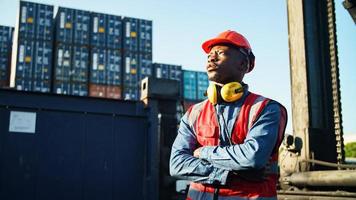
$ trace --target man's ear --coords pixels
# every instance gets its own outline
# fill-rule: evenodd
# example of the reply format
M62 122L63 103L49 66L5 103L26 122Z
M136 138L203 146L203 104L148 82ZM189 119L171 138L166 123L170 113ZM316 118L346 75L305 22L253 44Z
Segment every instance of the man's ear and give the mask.
M241 70L245 72L246 73L249 71L250 63L248 59L249 58L245 58L242 63L241 66Z

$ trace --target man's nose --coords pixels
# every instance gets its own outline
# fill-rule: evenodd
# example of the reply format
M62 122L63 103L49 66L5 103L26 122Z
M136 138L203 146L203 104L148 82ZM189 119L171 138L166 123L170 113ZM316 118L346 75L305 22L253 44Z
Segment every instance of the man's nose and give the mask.
M213 53L212 53L209 55L208 62L213 62L217 61L217 56L215 52Z

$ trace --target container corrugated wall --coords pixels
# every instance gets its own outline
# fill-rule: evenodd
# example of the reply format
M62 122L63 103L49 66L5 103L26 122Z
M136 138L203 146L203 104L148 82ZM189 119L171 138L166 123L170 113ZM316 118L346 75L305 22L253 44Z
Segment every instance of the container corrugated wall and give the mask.
M90 55L89 92L89 96L116 99L121 99L122 71L122 35L123 29L121 16L98 13L91 13L91 32Z
M152 53L152 21L148 20L140 19L139 22L139 28L138 32L139 36L139 43L138 41L139 46L138 51L143 53Z
M127 51L138 52L138 27L139 19L134 18L124 17L123 20L123 33L124 31L123 40L123 45L122 47L124 51Z
M98 13L91 13L91 35L90 39L91 38L90 42L91 46L100 47L106 47L107 29L107 16L106 14Z
M0 87L7 87L9 86L10 66L11 55L12 45L13 27L4 26L0 26Z
M208 98L204 95L209 85L208 77L206 72L197 72L197 100L202 100Z
M138 71L139 80L141 80L145 78L145 77L149 77L152 76L152 53L139 53L139 73Z
M88 80L90 57L89 45L90 41L90 12L88 11L59 7L56 17L55 26L55 57L54 66L55 70L54 77L53 92L60 94L82 96L88 96Z
M191 100L196 100L197 98L197 72L195 71L183 70L183 93L184 99Z
M182 67L178 65L167 64L159 63L153 63L153 73L154 77L159 78L169 79L173 80L182 81Z
M124 57L123 55L124 63L124 70L123 75L124 87L137 87L138 81L138 73L137 75L138 69L138 56L137 52L124 52Z
M114 49L121 49L122 47L122 33L123 35L122 21L120 16L111 15L107 15L107 39L106 44L107 48Z
M19 19L18 24L15 28L15 41L14 45L16 49L12 65L15 66L11 68L15 74L11 76L12 80L15 84L15 87L19 90L25 90L43 92L50 92L52 75L52 59L53 51L52 53L53 33L53 6L28 2L24 1L20 1L19 14Z
M35 3L23 1L20 1L19 22L19 27L15 27L19 29L19 35L22 39L43 40L52 40L53 36L53 6Z

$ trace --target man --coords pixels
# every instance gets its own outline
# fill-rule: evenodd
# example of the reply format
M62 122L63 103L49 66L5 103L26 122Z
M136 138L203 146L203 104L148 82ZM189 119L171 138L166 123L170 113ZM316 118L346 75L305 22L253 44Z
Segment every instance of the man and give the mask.
M286 109L277 102L248 91L248 85L242 82L244 75L254 68L254 56L250 45L246 38L237 32L228 30L220 34L216 37L203 43L202 48L208 54L206 69L210 83L207 93L208 99L192 106L182 118L176 139L172 147L170 162L170 172L172 176L192 181L189 190L187 199L222 199L226 200L233 199L276 199L278 149L283 137L286 125L287 117Z

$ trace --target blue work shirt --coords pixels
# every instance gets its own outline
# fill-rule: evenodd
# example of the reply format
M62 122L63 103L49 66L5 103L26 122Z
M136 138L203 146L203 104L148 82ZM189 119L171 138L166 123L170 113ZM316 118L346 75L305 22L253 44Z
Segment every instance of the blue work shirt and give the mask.
M264 109L258 119L249 130L243 144L230 145L231 134L243 103L249 93L247 84L244 87L244 93L241 99L232 103L222 103L215 105L215 110L217 114L217 118L219 123L220 137L220 142L219 146L205 146L201 148L200 154L199 158L193 156L193 151L199 147L193 127L188 123L188 112L183 116L181 120L177 136L173 144L170 159L170 174L175 177L200 183L225 185L229 172L242 170L257 169L263 168L266 164L271 155L277 141L280 117L281 117L280 104L274 101L270 101Z

